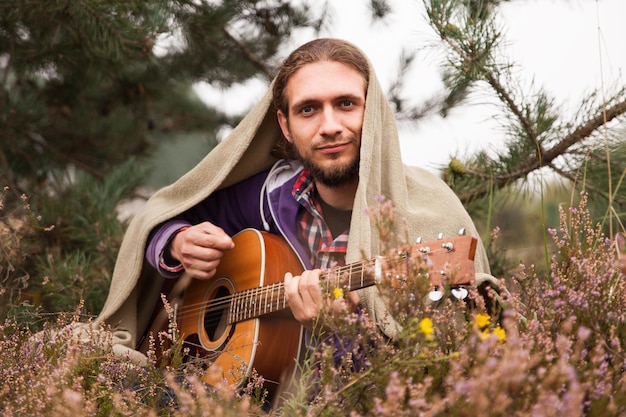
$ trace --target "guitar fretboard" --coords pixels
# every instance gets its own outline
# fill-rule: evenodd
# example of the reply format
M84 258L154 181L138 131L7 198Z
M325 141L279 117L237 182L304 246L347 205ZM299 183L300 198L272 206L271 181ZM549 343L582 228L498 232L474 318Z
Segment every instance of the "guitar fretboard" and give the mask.
M280 282L272 284L238 292L231 296L228 319L230 324L272 313L288 308L286 297L284 283ZM374 285L380 281L380 266L378 258L349 264L344 266L339 266L323 272L320 279L326 282L328 288L339 288L343 290L350 291Z

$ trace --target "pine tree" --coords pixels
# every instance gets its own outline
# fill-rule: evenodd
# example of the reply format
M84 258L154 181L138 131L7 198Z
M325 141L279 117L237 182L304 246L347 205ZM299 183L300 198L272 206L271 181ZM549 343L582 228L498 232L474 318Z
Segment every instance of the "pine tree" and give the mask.
M488 200L518 188L520 182L527 182L533 174L549 173L565 181L574 190L584 190L589 193L597 220L605 223L607 235L612 237L626 218L626 200L622 184L626 159L625 133L622 129L610 128L613 120L623 120L626 113L626 89L621 85L613 86L611 96L605 97L597 91L591 93L580 104L576 115L569 120L559 113L557 101L541 88L524 88L514 75L515 65L504 60L499 52L502 47L503 36L497 25L495 1L430 0L426 8L431 24L447 47L449 64L445 79L450 92L448 96L452 101L465 96L470 88L479 85L485 86L498 101L503 112L506 146L495 157L482 152L463 162L452 160L444 174L448 182L474 214L487 211ZM544 219L542 223L545 232L547 227Z
M516 64L505 60L502 53L506 41L497 16L500 0L423 0L430 25L441 40L438 45L446 52L446 65L442 74L445 90L418 108L410 108L396 93L402 89L402 78L393 86L390 96L400 118L417 121L432 114L447 115L450 109L460 104L474 100L473 91L480 90L481 100L497 103L494 112L502 123L504 145L496 155L483 151L474 155L452 158L442 176L457 194L475 220L489 227L494 226L495 206L501 208L511 196L516 196L538 177L559 178L575 196L582 190L588 191L596 220L604 222L607 236L612 236L626 224L626 196L624 182L626 159L626 133L617 122L625 120L626 111L626 90L622 83L606 88L613 93L606 97L598 91L593 92L580 102L578 113L569 119L559 113L557 100L541 88L523 86L516 74ZM542 200L535 209L545 217L539 219L545 239L547 208L551 203ZM405 69L411 64L413 56L410 50L402 59L401 66ZM540 187L554 187L555 181L550 184L541 180ZM543 188L540 199L549 194L547 188ZM379 5L377 10L386 10Z

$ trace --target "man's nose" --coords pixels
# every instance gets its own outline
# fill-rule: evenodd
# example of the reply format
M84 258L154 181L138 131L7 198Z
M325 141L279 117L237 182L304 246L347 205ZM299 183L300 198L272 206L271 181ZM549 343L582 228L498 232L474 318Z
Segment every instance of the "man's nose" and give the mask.
M343 130L343 126L341 123L340 118L335 109L331 107L325 108L322 114L322 121L320 127L320 134L328 136L333 136L339 133Z

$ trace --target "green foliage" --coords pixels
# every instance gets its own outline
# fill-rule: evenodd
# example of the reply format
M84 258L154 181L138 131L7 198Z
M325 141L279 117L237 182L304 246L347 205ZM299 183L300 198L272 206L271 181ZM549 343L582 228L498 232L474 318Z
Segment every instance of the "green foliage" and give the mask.
M482 100L491 103L503 113L502 122L506 146L493 157L482 152L466 159L462 172L449 166L445 173L446 179L473 213L485 205L485 201L493 191L510 190L520 180L527 180L535 173L546 169L574 183L578 190L591 188L601 199L605 207L610 204L622 212L626 202L616 194L609 196L598 190L607 190L607 149L611 149L611 158L616 168L624 166L626 154L616 148L623 141L623 131L608 130L608 123L615 119L622 119L626 110L626 91L622 86L616 85L611 96L604 98L593 92L579 104L580 111L570 121L561 115L556 100L534 85L524 86L514 75L515 66L504 59L500 50L504 41L503 32L498 26L496 2L456 0L424 0L429 21L441 40L448 62L443 78L449 93L449 103L454 104L471 99L471 92L479 87L491 97ZM602 172L603 175L586 176L587 172ZM619 177L620 169L612 169L613 173Z
M190 168L217 143L218 130L236 125L240 117L225 116L220 109L210 109L195 95L192 84L201 80L222 88L254 78L270 79L279 47L296 28L320 25L308 16L308 8L280 0L272 3L244 0L218 2L172 1L24 1L4 0L0 5L0 182L4 189L1 233L10 235L1 260L3 296L11 301L2 307L0 316L25 314L34 308L49 312L71 311L81 299L85 301L85 314L96 314L103 302L125 225L117 217L119 204L134 197L139 186L162 187ZM186 152L179 147L181 141L191 144Z
M24 195L21 200L23 204L2 214L3 234L7 236L0 264L4 276L2 296L9 303L3 303L2 317L15 314L22 315L36 307L45 312L71 311L83 300L88 314L96 314L100 309L107 293L111 275L125 227L119 218L116 208L119 201L130 196L142 179L141 169L131 159L114 170L103 182L78 171L73 178L66 177L64 181L58 181L59 187L32 199ZM4 197L10 198L9 190L5 188Z
M219 112L197 107L188 114L193 99L189 94L190 84L201 79L223 87L258 76L269 78L272 70L268 62L274 57L282 41L289 36L293 28L312 24L306 20L306 9L280 1L267 6L253 1L229 1L218 4L179 1L171 2L84 1L36 2L4 1L0 7L0 57L0 121L0 134L5 139L0 146L1 181L15 190L35 192L34 185L46 186L47 171L73 165L100 178L128 156L146 154L148 135L152 129L203 130L214 133L220 124L228 121ZM170 124L163 126L161 117L165 115ZM28 188L20 182L29 178Z

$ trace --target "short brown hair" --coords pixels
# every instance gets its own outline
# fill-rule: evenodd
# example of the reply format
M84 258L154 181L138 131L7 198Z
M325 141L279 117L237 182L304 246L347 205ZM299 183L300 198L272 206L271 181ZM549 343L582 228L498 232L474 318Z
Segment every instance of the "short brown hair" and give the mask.
M348 42L339 39L325 38L321 38L306 43L295 50L288 56L281 66L274 82L273 89L273 104L276 110L280 110L288 117L288 101L285 92L288 81L295 72L305 65L321 61L327 61L338 62L353 68L358 72L363 75L365 81L366 91L369 78L369 67L368 60L358 48Z

